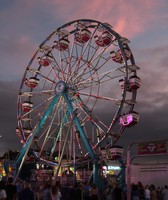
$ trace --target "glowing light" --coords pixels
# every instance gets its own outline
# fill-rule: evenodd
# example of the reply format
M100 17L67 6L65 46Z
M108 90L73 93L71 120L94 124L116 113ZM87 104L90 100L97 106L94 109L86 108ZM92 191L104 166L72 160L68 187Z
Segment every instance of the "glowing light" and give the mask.
M121 170L121 167L119 166L108 166L108 170Z

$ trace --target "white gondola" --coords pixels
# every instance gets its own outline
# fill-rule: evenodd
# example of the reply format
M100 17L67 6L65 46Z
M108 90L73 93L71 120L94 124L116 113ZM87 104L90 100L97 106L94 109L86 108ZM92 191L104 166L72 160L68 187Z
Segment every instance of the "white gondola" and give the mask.
M24 135L26 138L27 139L31 133L32 131L32 129L28 128L24 128L23 131L24 131Z
M27 128L23 128L24 134L24 135L26 138L27 139L31 133L33 131L31 129ZM16 131L16 133L19 138L21 139L21 143L23 144L25 142L23 142L21 134L19 129L17 126Z
M76 38L75 38L77 42L81 43L85 43L90 39L91 35L91 32L87 29L85 28L83 29L76 34Z
M118 146L116 147L111 147L109 150L109 159L117 159L123 156L123 147Z
M33 103L29 101L26 101L22 103L22 109L24 112L28 112L32 109L33 105Z
M141 84L141 79L135 75L133 77L132 75L129 79L129 81L128 81L126 90L130 92L131 92L140 88ZM120 79L119 82L121 89L124 90L125 83L124 79Z
M124 90L125 83L124 79L120 79L119 82L119 84L122 90Z
M46 54L50 54L52 50L52 47L51 47L47 45L48 46L43 46L40 50L40 51L45 53Z
M107 160L108 156L107 154L107 150L105 148L101 148L101 155L103 160Z
M129 127L132 126L133 126L139 122L139 118L140 118L138 113L136 112L131 112L131 113L121 116L119 120L120 125Z
M16 134L19 135L17 136L21 138L21 136L19 128L17 126L16 130Z
M120 79L119 82L119 84L122 90L124 90L125 84L125 83L124 79ZM130 87L129 81L128 84L125 86L127 87L126 90L130 92L131 92Z

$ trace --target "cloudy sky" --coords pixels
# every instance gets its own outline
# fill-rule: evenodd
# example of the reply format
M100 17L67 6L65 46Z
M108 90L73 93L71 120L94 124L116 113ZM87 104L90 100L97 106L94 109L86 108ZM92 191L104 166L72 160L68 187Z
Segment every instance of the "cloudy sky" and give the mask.
M26 67L34 52L44 39L52 32L67 22L78 19L94 19L103 22L107 22L113 26L114 30L121 35L126 37L131 41L130 46L134 56L137 65L141 68L138 74L142 81L141 89L138 91L136 111L140 113L140 120L139 124L132 128L127 129L119 142L127 146L130 142L163 139L167 139L168 123L167 121L168 117L168 65L167 61L168 55L168 0L126 0L105 0L87 0L83 1L75 0L8 0L1 0L0 5L0 62L0 129L0 153L2 154L9 149L16 150L20 150L21 146L20 142L15 132L17 124L16 117L16 109L17 97L21 81Z

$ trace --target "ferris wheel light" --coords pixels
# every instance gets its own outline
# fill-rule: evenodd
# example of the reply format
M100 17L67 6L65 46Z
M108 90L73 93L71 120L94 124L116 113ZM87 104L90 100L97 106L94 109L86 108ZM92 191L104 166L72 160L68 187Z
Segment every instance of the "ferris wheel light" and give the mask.
M108 168L107 166L108 170L121 170L121 167L119 166L108 166Z
M132 126L139 122L139 114L135 112L133 112L122 116L121 118L120 116L120 124L124 126Z

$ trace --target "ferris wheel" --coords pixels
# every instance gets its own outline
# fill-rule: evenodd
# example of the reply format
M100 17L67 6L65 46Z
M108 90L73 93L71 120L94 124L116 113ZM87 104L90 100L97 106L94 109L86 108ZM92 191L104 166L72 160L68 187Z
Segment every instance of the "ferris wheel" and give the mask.
M101 149L109 149L117 143L125 128L135 125L139 120L139 114L133 110L136 102L137 91L141 84L141 79L136 75L139 68L135 63L133 55L128 45L130 41L113 30L112 26L107 23L103 23L99 21L87 19L75 20L65 24L54 31L42 42L26 67L20 87L19 92L17 106L17 119L18 123L17 132L23 146L16 163L20 166L30 150L35 155L37 159L52 165L65 166L73 165L75 158L75 163L80 164L87 161L99 160L102 154Z

